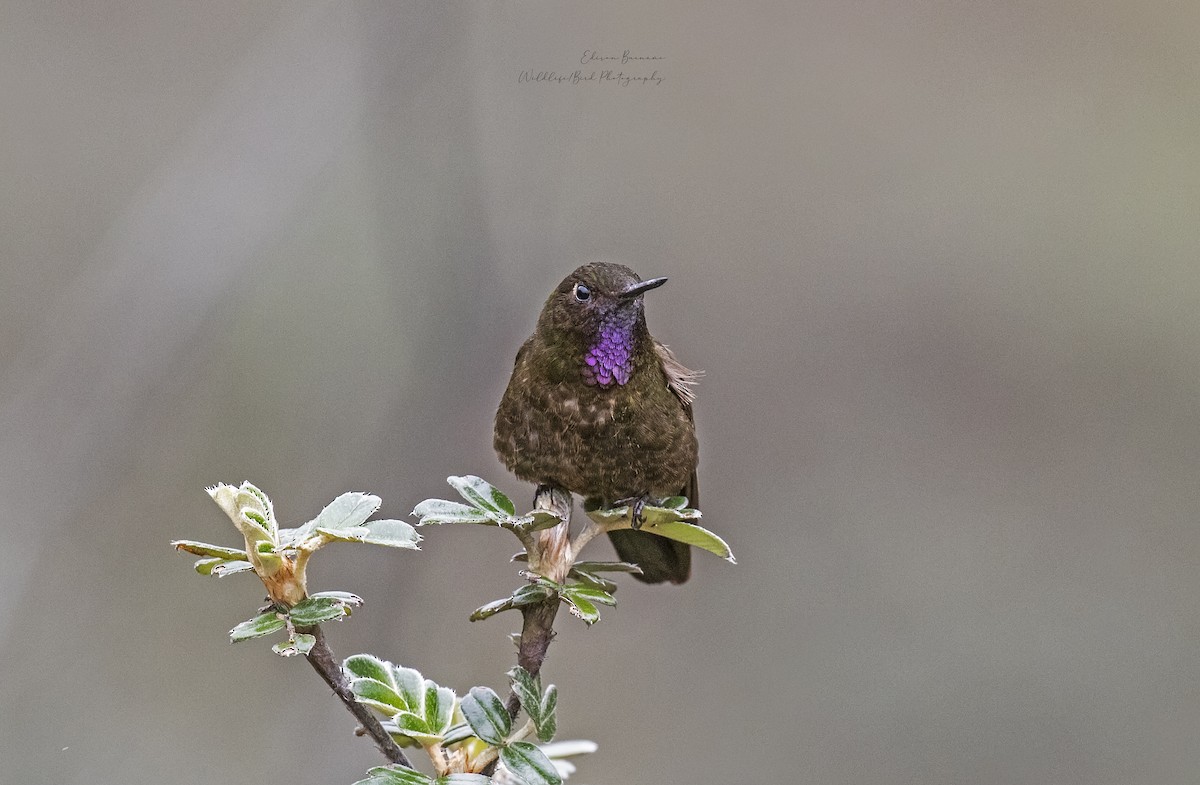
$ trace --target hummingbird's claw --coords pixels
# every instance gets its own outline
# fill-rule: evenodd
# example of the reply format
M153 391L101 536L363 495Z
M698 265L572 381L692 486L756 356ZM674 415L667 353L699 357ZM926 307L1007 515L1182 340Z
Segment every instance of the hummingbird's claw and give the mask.
M643 514L644 509L651 501L649 494L641 494L641 495L617 501L619 505L631 505L631 525L634 530L639 530L646 520Z

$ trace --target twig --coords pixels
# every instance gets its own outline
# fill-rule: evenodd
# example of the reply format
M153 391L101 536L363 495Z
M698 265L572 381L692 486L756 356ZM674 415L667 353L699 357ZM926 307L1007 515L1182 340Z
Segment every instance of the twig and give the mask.
M534 508L547 510L558 516L562 522L556 526L537 533L540 568L545 576L555 581L563 581L575 559L570 536L570 528L573 500L570 493L550 485L539 485L535 493ZM518 665L535 677L539 673L554 635L553 624L560 601L555 595L543 602L522 608L523 624L518 650ZM505 705L510 715L515 720L520 710L519 698L511 690Z
M552 573L552 579L561 580L573 561L569 532L573 500L568 492L549 486L539 486L535 495L534 508L547 509L558 515L563 522L552 528L538 533L542 552L548 558L541 565L546 572ZM535 677L539 673L554 635L553 626L560 602L558 595L544 601L522 608L523 623L518 648L517 664ZM511 689L504 705L511 718L515 720L520 712L519 696ZM480 772L487 776L492 776L499 760L490 763Z
M385 731L377 718L362 704L358 703L350 689L349 683L328 644L319 625L307 628L297 628L298 631L310 634L315 637L315 643L306 657L312 667L333 690L346 707L355 717L383 755L391 762L411 768L413 766L391 736Z
M607 528L600 525L589 519L582 530L577 534L571 545L571 550L573 554L578 555L585 545L597 536L607 531Z
M522 608L523 626L518 651L517 663L533 677L537 676L544 661L550 644L554 636L553 625L560 603L559 597L555 596L540 603ZM515 720L520 710L519 697L511 690L505 704L511 718Z

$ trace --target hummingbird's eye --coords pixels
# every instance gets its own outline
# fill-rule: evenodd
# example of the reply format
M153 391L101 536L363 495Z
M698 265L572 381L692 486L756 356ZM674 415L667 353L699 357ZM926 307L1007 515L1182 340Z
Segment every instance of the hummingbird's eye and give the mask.
M591 290L585 285L581 283L576 285L574 291L574 296L578 302L585 302L591 299Z

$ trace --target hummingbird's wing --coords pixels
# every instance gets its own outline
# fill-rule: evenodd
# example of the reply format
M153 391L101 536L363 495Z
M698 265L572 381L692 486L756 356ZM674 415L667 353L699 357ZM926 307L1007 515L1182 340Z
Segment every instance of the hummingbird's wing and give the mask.
M684 406L690 419L692 415L692 405L696 398L694 388L702 372L689 369L678 360L668 347L655 339L654 346L667 379L667 385Z
M638 564L644 571L635 578L647 583L684 583L690 575L691 548L686 544L642 531L619 530L608 533L620 559ZM700 374L685 367L665 345L655 340L654 347L664 370L668 387L679 400L689 420L693 420L692 404L695 399L694 387ZM679 492L688 498L690 506L697 507L699 499L697 472L693 467L686 485Z
M689 369L678 360L666 345L654 339L654 346L666 376L668 387L680 401L689 419L694 421L692 405L696 398L695 387L702 372ZM681 491L681 495L686 496L691 507L695 508L699 506L698 474L693 468L687 485Z

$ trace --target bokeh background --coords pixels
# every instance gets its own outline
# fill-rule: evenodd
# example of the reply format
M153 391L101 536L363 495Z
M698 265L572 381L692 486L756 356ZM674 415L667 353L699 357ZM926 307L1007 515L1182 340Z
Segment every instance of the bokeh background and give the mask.
M1200 416L1200 4L1160 2L475 3L266 1L53 3L9 0L0 7L0 460L0 779L13 783L351 782L380 759L304 662L274 658L265 642L229 646L225 633L262 599L252 578L202 579L167 544L173 537L238 542L203 487L248 479L270 492L285 523L301 523L346 489L381 494L386 517L404 517L421 498L448 495L445 475L476 472L527 498L491 454L491 418L516 353L549 289L578 263L600 257L672 279L647 299L651 329L705 375L698 405L705 521L734 545L738 567L698 553L693 582L675 589L622 585L619 605L591 630L564 616L545 672L562 689L561 733L601 743L577 776L579 783L1195 783L1200 776ZM458 688L503 684L516 617L469 625L468 612L518 585L508 535L472 528L428 532L423 553L336 545L314 561L314 586L358 591L369 604L329 633L339 655L371 650ZM658 55L659 86L520 84L523 70L572 72L586 49L616 54Z

